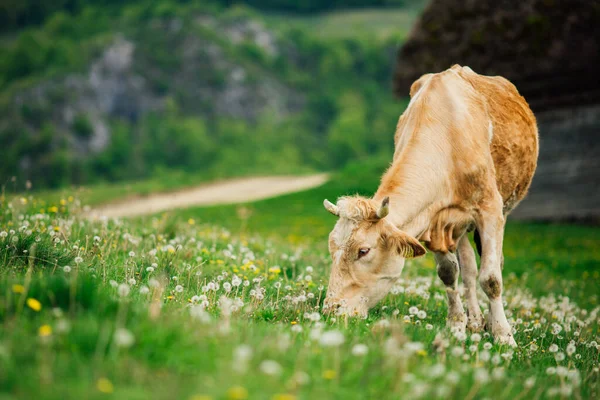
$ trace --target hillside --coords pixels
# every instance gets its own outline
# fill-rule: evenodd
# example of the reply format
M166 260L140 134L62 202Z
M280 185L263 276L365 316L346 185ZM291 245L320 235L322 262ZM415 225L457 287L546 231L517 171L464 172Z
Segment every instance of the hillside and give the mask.
M224 8L174 3L129 5L114 9L89 7L75 15L65 12L54 13L40 26L34 26L6 36L0 45L0 143L6 151L0 163L0 182L5 183L14 177L20 189L30 180L36 188L150 177L158 173L182 169L208 178L276 171L280 173L338 168L348 160L388 151L394 124L403 107L392 99L388 91L394 50L403 33L355 32L354 36L321 35L306 24L285 24L286 16L271 16L266 19L256 12L242 7ZM410 24L416 13L395 11L402 24ZM328 155L333 148L340 150L334 158Z

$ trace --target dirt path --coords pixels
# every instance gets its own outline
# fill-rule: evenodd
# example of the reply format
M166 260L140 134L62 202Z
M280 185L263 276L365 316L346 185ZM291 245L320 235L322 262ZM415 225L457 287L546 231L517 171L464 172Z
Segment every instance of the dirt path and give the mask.
M130 199L105 205L92 210L89 215L93 218L102 216L111 217L130 217L150 214L171 209L222 204L233 204L259 200L304 190L319 186L326 182L328 178L327 173L308 176L282 176L243 178L205 184L200 186L175 192L155 194L150 196Z

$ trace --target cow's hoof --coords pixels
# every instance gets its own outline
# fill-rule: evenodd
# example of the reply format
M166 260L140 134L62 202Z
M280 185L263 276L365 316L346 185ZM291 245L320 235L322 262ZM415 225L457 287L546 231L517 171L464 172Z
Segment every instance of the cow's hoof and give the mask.
M480 316L480 318L473 317L469 317L468 320L467 325L467 329L471 332L475 333L476 332L481 332L485 330L486 326L483 316Z
M447 326L453 334L460 333L466 333L467 320L465 314L459 314L455 315L448 316L447 321Z
M517 344L512 335L513 334L507 334L505 335L496 335L495 334L494 339L497 344L504 345L508 345L512 347L517 347Z

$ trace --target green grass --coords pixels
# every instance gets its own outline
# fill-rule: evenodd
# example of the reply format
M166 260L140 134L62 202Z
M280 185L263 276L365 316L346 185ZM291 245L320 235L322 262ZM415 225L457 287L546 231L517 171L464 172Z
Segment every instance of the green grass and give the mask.
M278 29L299 29L307 31L323 39L341 39L361 37L373 37L383 40L393 37L405 39L421 11L417 8L385 9L377 9L367 9L336 11L314 15L303 16L284 14L273 14L265 16L266 23Z
M397 287L364 320L318 314L328 279L329 260L324 239L336 220L322 208L321 200L349 193L371 194L386 163L383 159L350 166L324 187L247 205L244 213L234 206L179 211L128 221L88 222L77 216L77 202L67 203L59 213L36 214L31 202L11 208L2 203L0 236L0 392L7 398L245 399L484 398L547 398L560 391L560 397L597 398L599 387L598 307L597 300L600 230L592 227L514 223L508 225L505 244L505 289L509 318L516 327L517 350L492 344L486 333L479 343L454 337L444 328L446 312L444 289L436 276L431 255L409 262ZM344 339L339 346L324 346L322 333L333 330ZM247 282L227 292L224 284L235 282L234 275ZM427 312L423 320L409 313L412 305ZM356 344L366 345L366 355L353 355ZM576 352L567 355L567 347L572 340ZM202 290L218 283L218 290ZM550 352L554 343L559 352ZM240 218L250 210L250 218Z

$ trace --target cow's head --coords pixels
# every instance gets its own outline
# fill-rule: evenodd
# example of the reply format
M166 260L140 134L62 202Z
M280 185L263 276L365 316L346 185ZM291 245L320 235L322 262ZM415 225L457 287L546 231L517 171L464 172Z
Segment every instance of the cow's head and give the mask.
M332 268L325 305L326 310L336 309L343 314L366 316L369 310L387 294L401 273L406 259L423 255L426 251L419 241L396 227L385 218L389 212L389 197L380 202L358 196L339 198L337 205L325 200L324 205L329 212L339 217L338 221L329 236L329 249L332 259Z

